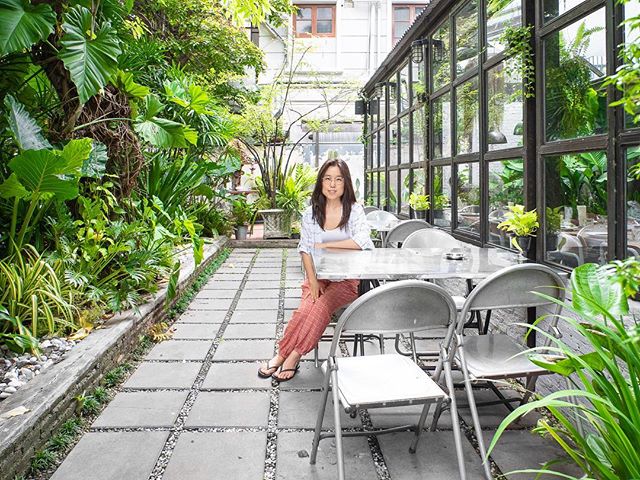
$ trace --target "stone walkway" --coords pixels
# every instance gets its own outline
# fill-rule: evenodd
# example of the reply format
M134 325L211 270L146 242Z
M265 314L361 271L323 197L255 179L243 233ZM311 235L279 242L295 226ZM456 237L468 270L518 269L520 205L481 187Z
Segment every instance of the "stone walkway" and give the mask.
M320 395L321 373L314 365L312 354L303 359L300 371L294 380L279 385L256 377L257 364L273 355L276 339L282 332L286 320L298 305L302 278L299 255L294 250L268 249L238 249L233 252L176 323L174 337L155 346L51 478L55 480L187 480L332 479L337 478L333 440L322 440L317 465L311 466L308 458ZM377 437L353 437L345 439L347 479L458 479L450 418L443 415L438 432L425 432L415 456L407 452L413 433L398 433ZM536 466L552 457L553 450L549 444L527 430L508 431L493 457L503 472ZM403 410L377 411L352 419L345 415L342 424L354 430L416 422L420 410L408 407ZM482 423L487 429L487 442L507 411L501 406L482 409ZM470 479L482 479L480 459L469 441L465 439L465 454ZM324 424L328 429L332 426L330 407ZM326 354L328 343L321 343L320 355ZM366 347L376 351L374 343Z

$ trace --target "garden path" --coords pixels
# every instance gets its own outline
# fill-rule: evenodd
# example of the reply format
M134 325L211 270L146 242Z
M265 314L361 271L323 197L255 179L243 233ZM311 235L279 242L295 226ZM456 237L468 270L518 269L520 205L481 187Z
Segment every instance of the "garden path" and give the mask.
M317 465L310 465L308 457L320 394L321 372L314 365L312 354L304 358L296 378L280 385L256 377L259 362L271 357L286 320L298 305L302 278L299 255L292 249L236 249L194 299L189 308L177 321L173 338L155 346L53 475L53 480L187 480L336 479L335 450L331 440L322 440ZM354 437L345 439L345 462L347 479L458 479L450 420L443 416L438 431L425 433L415 456L407 452L413 433L397 433L376 438ZM525 467L534 467L554 456L550 443L524 429L508 431L492 457L503 472ZM403 410L379 411L353 419L344 415L343 424L353 429L416 422L419 414L414 406ZM481 409L482 424L487 427L487 442L506 412L503 406ZM483 478L480 459L467 438L464 442L469 479ZM328 343L321 343L320 355L326 354ZM521 428L531 426L537 419L527 419ZM333 425L327 409L326 427ZM373 352L377 349L372 342L366 346ZM468 411L462 410L463 419L468 417Z

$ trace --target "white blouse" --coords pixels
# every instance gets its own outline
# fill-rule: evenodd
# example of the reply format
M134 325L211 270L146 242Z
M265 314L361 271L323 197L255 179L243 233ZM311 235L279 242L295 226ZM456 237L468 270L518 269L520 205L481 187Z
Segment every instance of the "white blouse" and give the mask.
M373 249L374 245L370 237L370 228L367 222L363 207L355 202L352 206L350 216L346 228L347 236L359 245L361 249L366 250ZM298 246L298 251L314 255L314 244L319 243L323 243L323 233L326 233L322 228L312 217L312 208L308 207L303 214L301 224L301 237Z

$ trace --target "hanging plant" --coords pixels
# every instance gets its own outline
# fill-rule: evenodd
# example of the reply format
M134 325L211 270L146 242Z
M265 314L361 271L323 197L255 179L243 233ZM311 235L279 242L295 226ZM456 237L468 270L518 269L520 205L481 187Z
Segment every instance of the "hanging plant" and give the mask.
M501 36L499 41L506 46L505 51L506 56L509 58L505 64L505 68L508 75L519 76L523 79L523 95L527 98L533 98L535 95L535 68L533 58L533 49L530 42L533 29L532 25L527 26L507 27Z

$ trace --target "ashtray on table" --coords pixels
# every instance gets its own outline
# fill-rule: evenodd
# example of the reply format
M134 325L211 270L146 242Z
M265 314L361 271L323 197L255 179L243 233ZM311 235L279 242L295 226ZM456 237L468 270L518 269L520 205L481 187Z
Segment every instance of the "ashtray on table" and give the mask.
M446 259L451 260L463 260L464 258L464 253L462 252L446 252L444 255Z

